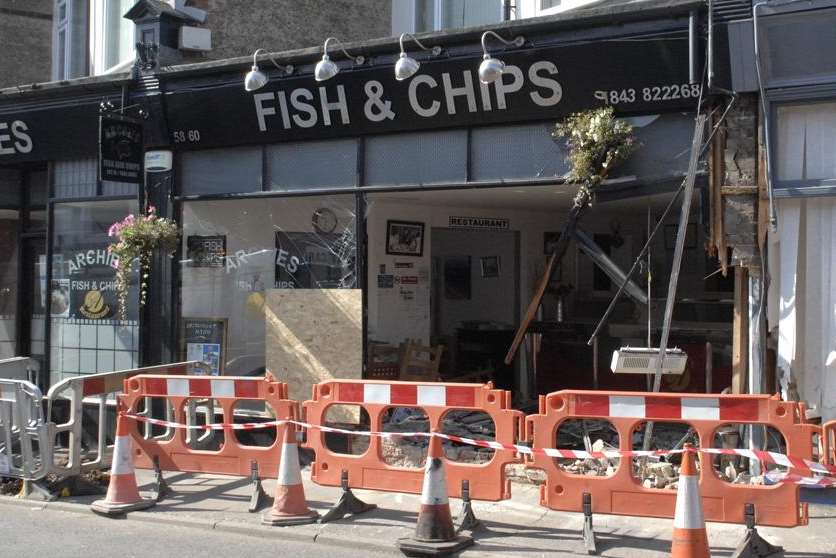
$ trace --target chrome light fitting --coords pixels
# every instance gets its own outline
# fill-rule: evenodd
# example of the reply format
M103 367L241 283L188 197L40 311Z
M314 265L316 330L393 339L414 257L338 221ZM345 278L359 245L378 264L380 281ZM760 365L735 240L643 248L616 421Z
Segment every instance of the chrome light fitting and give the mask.
M438 56L442 50L440 46L436 46L429 48L425 46L415 37L409 33L402 33L399 40L400 44L400 55L398 60L395 65L395 76L396 80L401 81L412 77L419 70L420 63L412 57L407 56L404 47L404 39L408 37L412 39L423 51L431 51L432 56Z
M266 52L266 49L257 49L253 55L253 65L251 69L246 75L244 81L245 90L249 92L257 90L263 87L268 81L268 76L259 69L257 61L257 57L260 52ZM295 68L291 65L280 66L271 56L270 61L279 69L283 71L287 75L292 74Z
M484 84L489 84L499 79L505 70L505 63L498 59L492 57L488 52L486 44L486 39L489 35L494 37L506 45L520 47L524 45L524 36L518 36L511 40L507 40L492 31L487 31L482 34L481 41L483 52L483 60L480 64L478 72L480 81Z
M339 68L330 58L328 54L328 43L335 40L339 45L340 50L349 58L353 60L355 64L360 65L364 63L365 59L362 55L354 56L348 53L342 45L341 41L334 37L330 37L325 40L323 48L324 53L321 60L315 66L314 76L316 81L325 81L333 77L339 72Z

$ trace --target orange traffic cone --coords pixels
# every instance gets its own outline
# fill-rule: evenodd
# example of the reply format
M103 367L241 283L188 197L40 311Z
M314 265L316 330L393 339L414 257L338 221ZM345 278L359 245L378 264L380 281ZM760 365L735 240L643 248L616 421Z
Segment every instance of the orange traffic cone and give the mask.
M678 485L672 542L671 558L710 558L706 528L703 513L693 446L689 444L685 444Z
M318 512L310 510L307 505L301 476L298 449L295 437L296 433L294 425L287 423L284 427L284 433L274 501L272 508L262 516L262 524L280 526L314 523L319 516Z
M414 537L398 539L398 548L405 554L410 555L445 556L459 551L473 544L472 536L457 535L452 519L448 498L447 484L440 438L433 436L430 441L425 469L420 509Z
M132 439L130 433L130 421L124 418L121 413L122 409L120 401L119 409L120 413L117 417L116 435L109 484L105 499L94 501L91 505L91 510L97 513L110 516L121 515L131 511L135 511L152 507L156 502L151 499L144 499L140 496L137 485L133 461Z

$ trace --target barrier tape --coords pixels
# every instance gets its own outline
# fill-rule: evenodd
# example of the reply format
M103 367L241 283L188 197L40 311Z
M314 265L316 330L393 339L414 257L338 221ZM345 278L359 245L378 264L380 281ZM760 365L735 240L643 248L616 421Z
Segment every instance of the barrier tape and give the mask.
M501 450L509 450L528 455L540 454L555 458L586 459L663 456L684 453L686 449L668 450L607 450L596 452L550 448L533 448L523 445L504 444L496 441L480 440L443 433L419 432L378 432L350 430L286 419L252 423L217 423L201 425L193 425L174 422L128 413L121 413L124 417L158 426L194 430L252 430L270 428L287 424L292 424L306 429L339 434L367 436L377 436L382 438L405 437L435 437L472 446ZM836 466L806 460L775 452L756 450L721 448L698 448L690 451L719 455L735 455L790 468L805 469L821 475L836 476ZM836 486L836 479L785 474L779 482L788 482L816 486ZM771 481L778 476L768 477Z

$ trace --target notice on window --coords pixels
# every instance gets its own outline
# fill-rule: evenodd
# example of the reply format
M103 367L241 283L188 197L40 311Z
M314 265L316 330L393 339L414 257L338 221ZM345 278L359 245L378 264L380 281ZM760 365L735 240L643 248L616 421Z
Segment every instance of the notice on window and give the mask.
M221 375L224 369L225 357L227 320L210 318L183 318L182 323L183 354L188 361L196 361L204 363L208 366L210 374L214 376ZM191 373L203 373L196 369Z

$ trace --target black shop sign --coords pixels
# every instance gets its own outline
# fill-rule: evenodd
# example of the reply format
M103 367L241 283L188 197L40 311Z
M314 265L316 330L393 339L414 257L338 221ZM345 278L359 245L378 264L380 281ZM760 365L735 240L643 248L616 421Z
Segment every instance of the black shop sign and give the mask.
M169 82L165 99L172 141L179 150L249 143L262 143L450 127L559 119L573 112L599 106L614 106L619 114L652 114L669 111L695 110L701 87L689 83L688 42L677 37L638 41L616 40L589 44L526 49L495 54L507 64L501 80L485 86L478 79L479 56L422 61L418 74L404 81L394 80L393 64L377 64L369 69L345 67L335 78L316 83L310 75L272 78L264 88L246 93L240 78L217 87L196 88L193 83Z
M142 182L143 158L143 131L141 122L118 115L109 114L99 116L99 179L104 180L137 184Z

